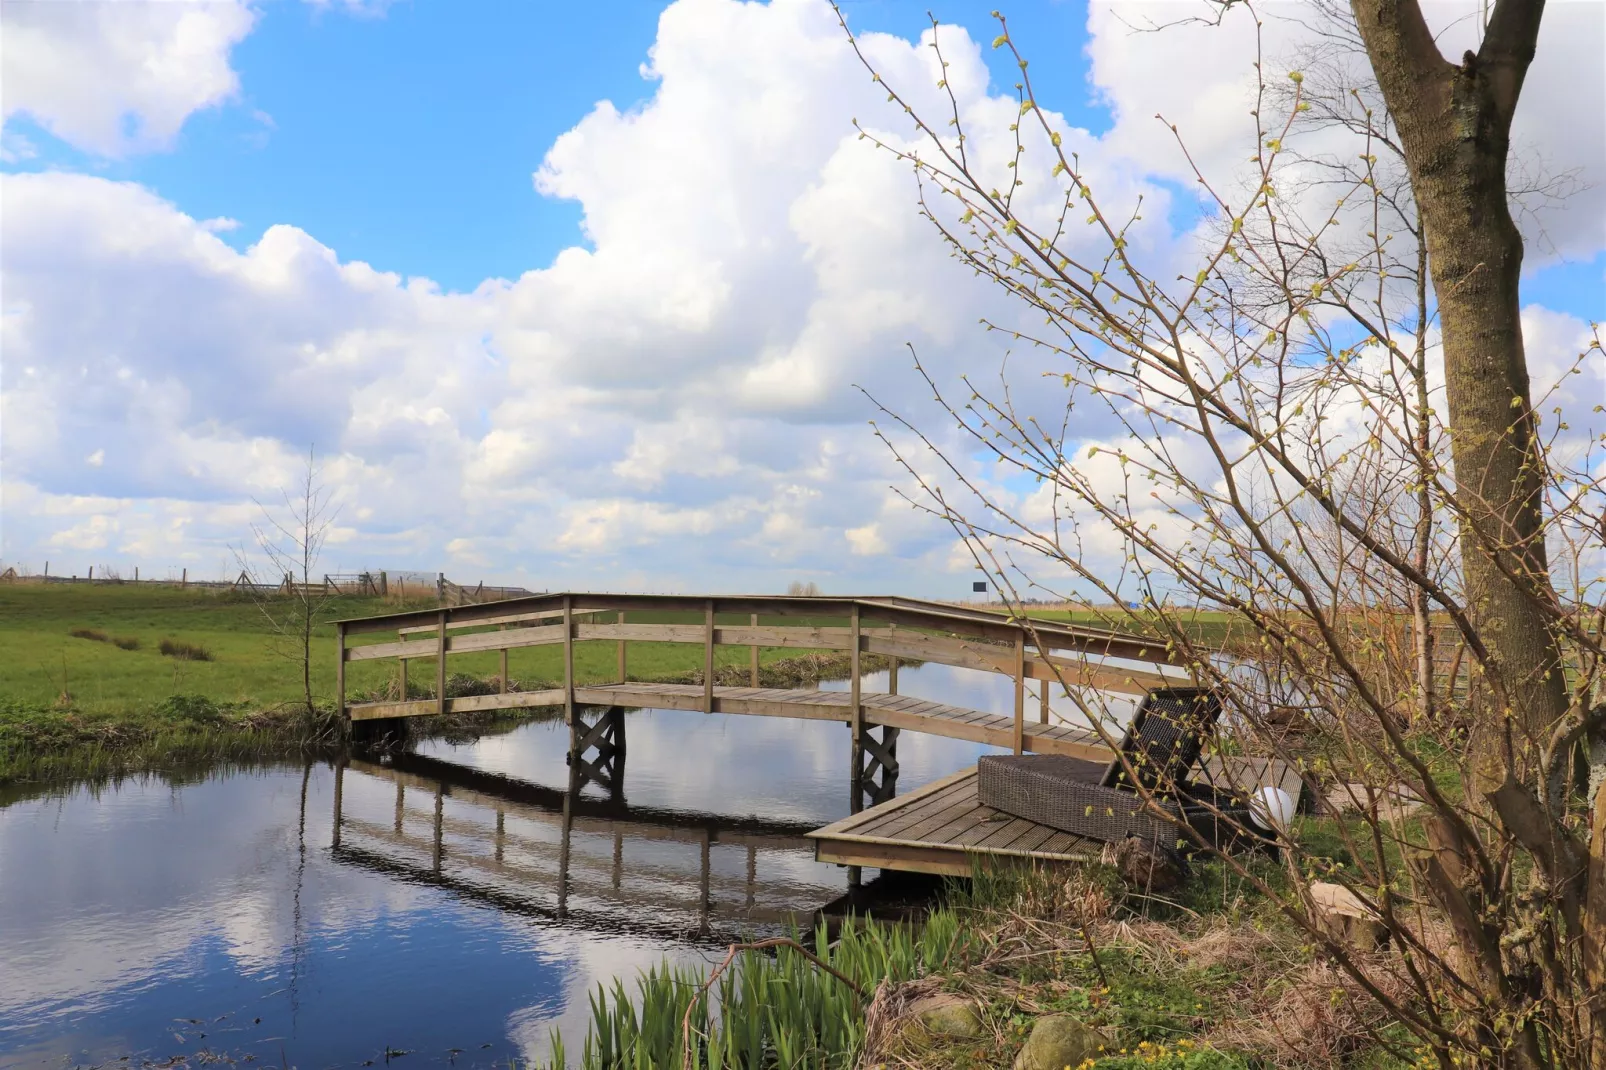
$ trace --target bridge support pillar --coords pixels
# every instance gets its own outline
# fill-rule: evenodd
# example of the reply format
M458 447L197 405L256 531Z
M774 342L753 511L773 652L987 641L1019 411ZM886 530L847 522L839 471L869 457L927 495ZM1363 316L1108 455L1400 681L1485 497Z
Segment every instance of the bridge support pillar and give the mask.
M622 799L626 751L625 716L623 708L615 706L605 709L588 722L585 709L577 708L571 726L570 748L567 759L571 769L571 790L577 793L588 784L597 784L614 800Z
M855 798L856 810L886 802L895 797L898 777L897 745L900 729L889 726L876 727L867 725L863 730L854 753L854 778L859 795Z

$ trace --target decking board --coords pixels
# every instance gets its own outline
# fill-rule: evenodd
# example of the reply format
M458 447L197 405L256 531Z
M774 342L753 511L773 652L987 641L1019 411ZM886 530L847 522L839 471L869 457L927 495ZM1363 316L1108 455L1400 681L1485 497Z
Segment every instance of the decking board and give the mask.
M816 860L841 864L963 876L971 873L978 860L1010 858L1035 862L1064 863L1095 859L1104 847L1101 842L993 810L978 802L975 769L971 768L807 834L814 841ZM1225 759L1207 761L1199 779L1213 777L1247 790L1267 784L1301 786L1297 770L1278 760Z

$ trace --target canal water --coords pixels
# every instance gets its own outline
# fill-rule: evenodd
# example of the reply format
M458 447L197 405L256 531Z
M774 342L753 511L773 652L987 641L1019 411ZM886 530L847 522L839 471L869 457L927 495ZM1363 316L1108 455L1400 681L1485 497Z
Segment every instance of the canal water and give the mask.
M554 1027L578 1053L595 987L660 963L717 961L725 941L782 929L793 912L806 917L847 888L843 869L816 863L801 833L846 815L849 737L841 724L642 709L628 714L623 793L613 796L592 786L570 795L563 725L544 721L460 745L431 740L388 762L238 764L177 771L97 785L33 785L0 797L0 1067L199 1066L222 1061L323 1068L383 1064L509 1065L543 1058ZM900 691L1006 713L1013 705L1009 680L940 666L904 669ZM907 732L898 741L903 791L970 765L989 748Z

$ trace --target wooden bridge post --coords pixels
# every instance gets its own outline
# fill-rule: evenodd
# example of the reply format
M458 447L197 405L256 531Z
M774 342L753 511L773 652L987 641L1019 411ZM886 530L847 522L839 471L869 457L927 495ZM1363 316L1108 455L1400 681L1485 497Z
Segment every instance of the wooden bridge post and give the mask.
M1025 636L1023 631L1017 634L1015 644L1013 749L1016 756L1024 752L1024 685Z
M898 695L899 658L889 655L888 693L892 695ZM892 622L888 629L890 639L896 641L896 622Z
M344 718L346 714L346 627L344 623L337 623L337 665L336 696L337 716Z
M509 687L508 649L504 645L499 652L499 693L506 694ZM506 632L506 625L502 624L498 630Z
M710 598L705 605L705 653L704 676L704 711L711 714L713 710L714 692L714 650L715 628L715 602Z
M750 687L756 689L760 687L760 647L754 643L750 648ZM755 612L750 614L750 625L755 629L759 624L759 614Z
M563 599L563 613L564 705L565 723L572 728L575 723L574 635L573 600L571 595L565 595Z
M1053 680L1045 679L1040 682L1040 723L1046 725L1050 723L1050 690Z
M408 701L408 659L403 655L398 656L400 682L399 701ZM406 634L398 632L400 640L406 641Z
M861 625L860 608L855 602L850 612L850 703L852 743L852 759L850 775L850 813L858 813L862 807L862 769L864 724L860 674L860 657Z
M621 635L617 643L617 667L619 682L623 683L627 681L627 640ZM621 631L626 621L626 612L622 610L617 612L617 622L621 627Z
M447 677L446 662L448 613L443 608L438 615L438 627L439 641L436 670L437 714L444 715L447 711L446 683Z
M860 673L861 621L860 606L854 601L850 613L850 669L851 677L850 692L851 722L850 813L861 812L863 799L863 744L864 722ZM849 865L847 875L850 888L858 889L862 878L861 867Z

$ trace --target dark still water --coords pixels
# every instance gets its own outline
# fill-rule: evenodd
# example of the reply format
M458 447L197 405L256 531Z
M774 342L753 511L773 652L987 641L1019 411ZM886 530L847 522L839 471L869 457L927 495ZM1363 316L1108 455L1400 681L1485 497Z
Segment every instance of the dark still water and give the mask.
M128 780L96 790L65 784L0 796L0 1066L203 1065L217 1057L302 1068L367 1065L407 1051L404 1064L491 1065L542 1058L551 1028L560 1027L577 1055L594 985L664 961L718 960L724 940L780 928L794 911L806 916L846 890L845 871L816 863L801 833L847 814L848 735L840 724L643 710L629 714L622 800L590 788L570 798L563 725L542 722L459 747L432 741L390 762L224 767ZM973 763L984 747L905 732L898 743L904 791ZM940 698L976 674L932 666L903 673L906 692ZM993 677L975 697L981 708L1008 706L1009 682Z

